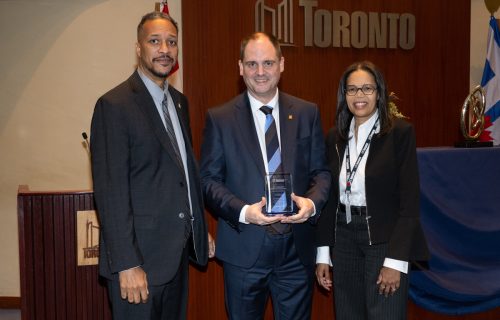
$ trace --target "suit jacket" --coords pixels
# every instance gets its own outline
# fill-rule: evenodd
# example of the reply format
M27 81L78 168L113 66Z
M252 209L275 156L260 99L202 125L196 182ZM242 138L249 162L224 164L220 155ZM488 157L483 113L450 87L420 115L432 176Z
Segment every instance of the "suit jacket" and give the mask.
M388 258L406 261L426 260L428 256L428 250L419 219L419 181L415 137L413 126L402 119L395 119L393 128L385 135L375 134L371 142L365 169L365 185L366 191L367 213L370 217L369 222L370 237L373 244L389 242ZM342 163L346 144L337 140L336 129L332 128L329 132L327 138L327 159L334 178L332 182L331 195L318 224L318 246L334 246L335 242L336 216L339 200L339 175Z
M117 272L141 265L147 274L149 284L156 285L165 283L171 280L177 271L185 243L184 236L186 221L189 217L188 191L185 174L176 161L168 135L152 98L146 87L136 71L131 77L104 95L97 101L92 121L91 136L92 168L95 198L100 221L101 234L100 243L100 274L107 278L116 280ZM192 151L187 98L170 86L169 90L176 107L186 146L187 161L190 183L194 221L192 225L194 249L194 260L201 265L207 262L207 231L204 215L198 168Z
M201 153L201 172L202 186L207 206L219 219L218 223L216 256L222 260L238 266L251 267L258 257L265 233L265 228L257 225L239 223L240 211L244 205L259 202L264 195L265 177L264 159L259 144L249 100L246 91L232 100L217 108L208 110ZM324 152L324 142L318 108L313 104L280 92L279 97L280 119L281 155L284 172L292 173L293 189L297 195L309 198L314 202L317 212L315 216L307 223L292 225L296 249L303 264L308 265L314 264L315 255L314 238L315 227L314 223L327 199L330 183L330 176L326 163Z

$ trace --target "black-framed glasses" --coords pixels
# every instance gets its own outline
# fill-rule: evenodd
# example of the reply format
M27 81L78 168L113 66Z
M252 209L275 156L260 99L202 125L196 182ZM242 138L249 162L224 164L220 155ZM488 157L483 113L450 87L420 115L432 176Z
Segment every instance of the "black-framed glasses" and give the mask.
M361 87L359 87L352 85L347 85L345 90L345 94L349 96L355 96L360 89L364 95L369 95L373 94L376 89L376 86L371 84L365 84Z

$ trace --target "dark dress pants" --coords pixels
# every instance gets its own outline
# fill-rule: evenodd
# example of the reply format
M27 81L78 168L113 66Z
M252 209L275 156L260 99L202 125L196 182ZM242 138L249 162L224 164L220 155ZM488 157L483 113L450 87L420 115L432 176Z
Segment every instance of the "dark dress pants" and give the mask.
M228 314L230 320L251 320L263 319L266 305L269 295L271 296L275 320L305 320L310 319L312 298L312 292L314 276L314 266L304 266L299 259L295 247L292 232L284 235L266 233L265 239L258 258L254 266L247 268L240 267L224 262L224 277L226 306Z
M333 264L334 296L336 320L402 320L407 318L408 282L408 275L401 272L401 282L400 287L394 294L387 297L378 293L378 286L376 282L387 253L388 243L369 245L369 240L367 224L365 216L352 216L351 224L346 224L345 213L340 212L337 221L336 242L333 251Z
M186 319L186 313L188 297L188 251L187 246L185 247L179 268L174 278L166 284L153 286L149 285L148 290L150 294L146 303L132 304L121 298L119 281L108 280L108 293L111 301L113 318L115 320L179 320Z

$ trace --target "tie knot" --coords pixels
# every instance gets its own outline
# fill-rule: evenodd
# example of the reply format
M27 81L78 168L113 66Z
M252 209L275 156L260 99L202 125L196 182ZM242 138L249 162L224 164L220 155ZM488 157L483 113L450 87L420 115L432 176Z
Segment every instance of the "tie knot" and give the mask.
M272 111L274 109L268 106L262 106L260 109L266 116L272 114Z

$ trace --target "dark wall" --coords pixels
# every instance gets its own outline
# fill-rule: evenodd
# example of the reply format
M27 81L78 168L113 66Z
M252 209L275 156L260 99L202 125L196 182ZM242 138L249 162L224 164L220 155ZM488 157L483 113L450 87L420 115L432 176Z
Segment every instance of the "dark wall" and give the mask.
M295 46L287 46L282 48L285 59L285 68L279 89L319 104L325 132L333 124L336 105L336 92L340 76L346 67L354 61L368 59L378 65L384 73L390 90L399 96L398 107L416 127L418 146L451 146L459 137L459 112L469 88L470 12L470 1L460 0L454 2L425 0L378 1L368 0L351 1L347 0L319 1L316 9L352 12L357 11L369 12L410 13L416 17L415 45L413 49L335 48L304 47L304 8L299 6L299 0L293 0ZM193 0L183 2L183 22L184 90L191 102L193 134L195 139L195 149L199 149L206 109L224 102L240 92L243 87L238 71L239 45L241 38L255 30L254 0L236 1L228 0L208 1ZM266 0L266 6L275 7L278 1Z
M377 0L337 0L333 1L317 0L317 8L329 11L361 12L411 13L416 17L415 47L410 50L365 48L361 49L332 47L324 48L304 47L304 8L299 6L299 0L293 0L294 46L286 46L282 48L285 59L285 70L281 77L280 89L301 98L315 102L320 106L324 132L333 125L336 106L336 93L340 76L348 65L358 60L371 60L383 70L390 90L396 93L400 99L397 104L401 112L408 116L416 128L417 146L450 146L459 139L459 112L469 88L470 1L401 0L397 1ZM214 1L191 0L182 2L183 24L183 55L184 93L189 97L191 108L191 120L195 152L199 154L206 109L225 102L242 91L243 85L238 71L239 45L241 38L255 31L255 0L222 0ZM211 261L205 273L192 268L190 294L190 319L225 319L223 296L222 269L217 262ZM332 297L315 291L313 319L332 319ZM210 215L209 220L210 231L214 234L216 222ZM266 0L266 5L275 9L279 0ZM418 314L418 308L411 308L414 314ZM271 319L268 312L267 319Z

